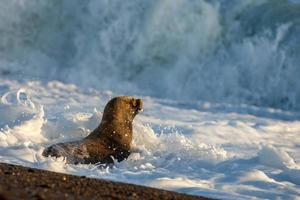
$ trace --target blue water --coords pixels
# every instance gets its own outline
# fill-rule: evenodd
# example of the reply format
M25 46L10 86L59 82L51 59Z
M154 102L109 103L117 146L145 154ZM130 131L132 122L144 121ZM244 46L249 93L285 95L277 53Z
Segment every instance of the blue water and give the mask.
M300 68L299 63L300 45L300 6L297 1L277 0L260 0L234 1L219 0L209 1L199 0L195 1L173 0L158 1L138 0L126 1L116 0L110 1L100 0L81 1L77 0L57 1L42 1L2 0L0 11L0 65L1 77L19 77L16 79L53 80L74 83L83 87L92 87L100 89L107 89L123 93L147 95L165 98L191 100L203 100L217 102L241 103L286 109L300 109Z

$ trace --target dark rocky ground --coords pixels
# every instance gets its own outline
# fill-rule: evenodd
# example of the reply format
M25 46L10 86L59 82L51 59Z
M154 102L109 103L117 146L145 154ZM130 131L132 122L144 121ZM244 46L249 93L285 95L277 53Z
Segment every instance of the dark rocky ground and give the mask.
M164 199L178 199L182 200L203 199L208 199L206 198L200 197L151 188L130 184L121 183L103 180L89 178L70 175L35 169L19 166L1 163L0 164L0 200L25 199L36 199L40 200L45 199L118 199L151 199L155 200Z

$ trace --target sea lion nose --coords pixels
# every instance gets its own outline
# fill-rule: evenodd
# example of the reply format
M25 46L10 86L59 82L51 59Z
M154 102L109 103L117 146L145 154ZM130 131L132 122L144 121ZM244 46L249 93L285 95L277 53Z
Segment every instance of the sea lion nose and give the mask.
M143 101L140 99L138 99L136 100L137 106L138 111L143 111Z

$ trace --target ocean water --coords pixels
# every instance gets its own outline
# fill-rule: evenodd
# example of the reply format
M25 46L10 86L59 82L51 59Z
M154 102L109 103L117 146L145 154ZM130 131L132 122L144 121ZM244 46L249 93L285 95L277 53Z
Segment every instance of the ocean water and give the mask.
M297 199L300 195L300 11L300 0L214 0L210 1L200 0L133 0L129 1L113 0L91 0L82 2L78 0L48 1L1 0L0 13L0 161L59 172L138 184L191 194L223 199ZM134 151L126 161L116 164L114 168L100 169L94 165L67 165L63 159L45 158L41 155L44 148L54 143L79 139L87 135L101 120L103 108L109 99L120 95L133 95L144 100L144 112L138 115L134 122L134 139L132 145Z

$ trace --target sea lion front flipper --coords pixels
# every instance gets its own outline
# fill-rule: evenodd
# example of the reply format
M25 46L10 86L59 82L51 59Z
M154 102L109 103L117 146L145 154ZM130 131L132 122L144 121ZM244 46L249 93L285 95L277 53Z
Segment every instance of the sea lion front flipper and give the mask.
M53 146L48 147L43 151L42 155L46 157L52 156L50 157L60 157L62 156L61 152L57 147L57 145L53 145Z

